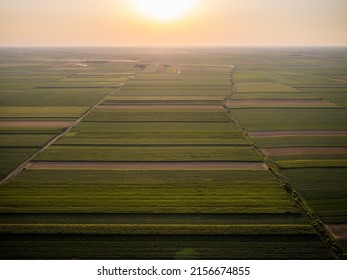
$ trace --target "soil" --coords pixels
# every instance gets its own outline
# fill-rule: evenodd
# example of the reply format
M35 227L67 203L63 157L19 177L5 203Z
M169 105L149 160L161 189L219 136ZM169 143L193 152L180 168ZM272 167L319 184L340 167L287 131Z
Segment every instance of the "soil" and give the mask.
M330 232L334 237L334 238L339 239L347 239L347 224L332 224L328 225L325 225Z

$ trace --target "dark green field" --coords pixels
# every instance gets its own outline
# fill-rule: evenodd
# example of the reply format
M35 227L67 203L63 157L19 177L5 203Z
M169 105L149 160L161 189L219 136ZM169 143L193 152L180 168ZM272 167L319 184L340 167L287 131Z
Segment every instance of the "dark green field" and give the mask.
M332 228L347 229L347 121L347 68L347 49L212 49L162 50L164 55L150 49L72 49L67 53L58 49L37 50L0 49L0 81L0 189L0 259L339 259L345 256L347 235L336 234ZM135 170L100 167L100 163L109 164L137 163ZM172 171L159 168L170 163L184 163ZM234 167L212 166L216 163L232 163ZM154 162L154 169L145 167ZM253 168L254 162L262 167Z

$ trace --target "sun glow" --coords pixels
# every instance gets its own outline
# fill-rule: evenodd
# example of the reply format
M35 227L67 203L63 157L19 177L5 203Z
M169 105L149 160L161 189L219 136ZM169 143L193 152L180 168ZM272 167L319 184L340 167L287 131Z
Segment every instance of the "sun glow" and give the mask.
M155 20L164 21L168 21L177 19L186 16L196 5L196 0L131 0L132 3L137 11L144 16Z

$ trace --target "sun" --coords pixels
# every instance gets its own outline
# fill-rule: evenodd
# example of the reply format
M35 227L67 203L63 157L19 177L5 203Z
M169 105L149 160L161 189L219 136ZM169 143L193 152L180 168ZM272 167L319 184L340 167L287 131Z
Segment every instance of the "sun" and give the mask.
M145 16L154 20L163 21L169 21L181 18L185 16L195 8L196 4L196 0L131 0L132 4L139 13Z

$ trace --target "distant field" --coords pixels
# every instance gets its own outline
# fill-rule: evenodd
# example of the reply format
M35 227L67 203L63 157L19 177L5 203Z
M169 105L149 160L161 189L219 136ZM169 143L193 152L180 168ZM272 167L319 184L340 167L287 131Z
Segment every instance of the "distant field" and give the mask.
M238 82L237 85L237 91L242 93L243 92L270 92L300 92L300 90L296 89L280 83L274 82L247 82L249 83Z

